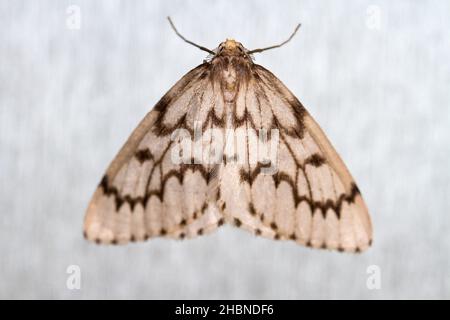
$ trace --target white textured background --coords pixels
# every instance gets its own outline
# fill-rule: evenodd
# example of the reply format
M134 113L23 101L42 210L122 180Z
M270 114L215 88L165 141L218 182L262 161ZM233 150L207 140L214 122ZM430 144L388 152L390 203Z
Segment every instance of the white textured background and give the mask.
M191 1L3 1L0 8L0 298L397 298L450 298L450 1L443 1ZM230 227L223 228L214 234L183 242L162 240L121 247L100 247L86 243L82 237L82 221L87 203L106 167L135 126L172 84L204 59L205 53L184 43L174 35L164 17L170 14L184 35L212 49L227 37L235 37L249 48L270 45L286 38L299 20L303 25L297 37L284 48L256 55L257 62L272 70L301 100L327 133L353 174L367 202L373 219L375 235L373 248L360 256L306 249L289 242L276 242L259 238ZM79 264L82 274L82 289L73 291L66 289L66 267ZM369 290L366 286L369 265L381 267L381 290ZM81 9L81 30L67 28L67 8L72 3Z

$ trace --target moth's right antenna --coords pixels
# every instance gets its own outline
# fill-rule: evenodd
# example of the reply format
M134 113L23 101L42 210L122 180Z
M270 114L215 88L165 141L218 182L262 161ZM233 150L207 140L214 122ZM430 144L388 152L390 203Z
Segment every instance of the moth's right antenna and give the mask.
M199 45L193 42L188 40L178 32L171 19L169 15L167 18L171 26L175 32L181 39L190 44L200 49L201 50L208 52L210 54L215 55L215 52L205 47Z
M299 23L296 27L295 29L288 39L281 43L277 45L270 46L265 48L251 50L246 53L248 54L259 53L264 51L276 48L278 48L289 42L294 36L300 27L302 25Z

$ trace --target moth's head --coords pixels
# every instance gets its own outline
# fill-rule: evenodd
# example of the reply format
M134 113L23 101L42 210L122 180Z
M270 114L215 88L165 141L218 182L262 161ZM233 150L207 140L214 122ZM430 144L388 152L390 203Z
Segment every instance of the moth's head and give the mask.
M203 46L201 46L187 39L181 35L175 27L170 17L167 17L169 22L171 26L175 32L181 39L190 44L200 49L209 53L210 55L207 59L218 56L233 56L244 57L252 60L252 53L259 53L271 49L278 48L290 41L300 27L300 24L297 25L294 31L289 38L285 41L279 44L263 48L251 50L247 50L242 44L232 39L227 39L219 45L219 47L214 50L211 50Z
M248 51L241 43L236 41L233 39L226 39L225 41L221 43L217 49L216 54L217 55L223 55L242 56L247 55L247 51Z

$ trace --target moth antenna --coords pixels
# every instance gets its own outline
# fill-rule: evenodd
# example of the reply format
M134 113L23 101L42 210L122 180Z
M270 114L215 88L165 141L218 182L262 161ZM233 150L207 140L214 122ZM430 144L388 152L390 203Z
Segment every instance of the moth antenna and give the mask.
M286 44L287 43L294 37L301 25L301 23L299 23L296 27L295 29L288 39L283 42L279 44L263 48L256 49L248 51L247 53L249 54L258 53L271 49L278 48Z
M215 54L215 52L205 47L199 45L187 39L179 33L172 21L169 15L167 18L172 28L177 35L184 41L200 49L201 50L208 52L210 54L216 55Z

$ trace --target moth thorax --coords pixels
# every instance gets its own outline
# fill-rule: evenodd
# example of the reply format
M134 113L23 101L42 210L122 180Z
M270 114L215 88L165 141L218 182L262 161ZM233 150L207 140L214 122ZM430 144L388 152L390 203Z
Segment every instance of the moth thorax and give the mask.
M234 100L236 95L237 82L236 75L236 71L234 67L229 66L228 68L223 70L222 75L222 76L224 95L225 100L230 102Z

